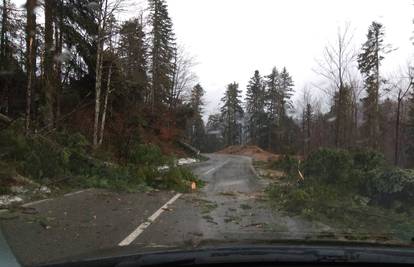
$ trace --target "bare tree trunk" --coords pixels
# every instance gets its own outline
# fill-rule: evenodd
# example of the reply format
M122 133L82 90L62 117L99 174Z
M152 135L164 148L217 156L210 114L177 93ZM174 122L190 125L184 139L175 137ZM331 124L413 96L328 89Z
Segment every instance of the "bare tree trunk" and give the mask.
M103 109L102 114L101 125L99 141L99 145L102 145L105 127L106 118L108 102L109 96L111 92L111 87L110 89L111 84L112 68L112 64L110 64L108 72L107 84L105 96Z
M338 44L339 50L338 63L338 67L339 89L339 94L338 98L336 114L335 127L335 147L338 148L342 146L341 133L343 127L344 119L343 105L343 101L344 93L343 95L344 88L342 69L343 68L342 63L342 43L340 38Z
M28 82L27 80L26 99L26 104L25 125L26 133L28 133L30 129L31 115L31 103L34 81L35 77L36 53L35 45L36 29L36 18L35 9L37 4L37 0L28 0L26 5L27 13L27 26L26 30L27 40L27 76Z
M395 142L394 147L395 145L394 156L394 163L397 167L399 163L399 144L400 126L400 115L402 99L401 96L401 91L400 91L398 96L397 105L396 123L395 126Z
M307 118L306 123L307 121L307 136L306 141L307 139L306 145L307 143L307 153L309 154L311 150L311 113L310 106L308 106L307 110L308 110L306 118Z
M374 119L372 127L373 127L372 131L373 131L371 138L372 138L373 146L374 150L379 148L379 137L380 133L379 118L379 89L380 85L379 64L380 60L379 49L379 37L377 32L376 39L376 48L375 52L376 58L376 65L375 69L376 73L376 81L374 105L373 110L374 108Z
M104 0L104 10L100 11L99 19L100 19L98 27L98 35L97 50L95 84L95 113L94 118L93 139L93 145L95 149L98 147L99 119L100 119L101 97L102 72L103 56L104 35L106 22L108 0Z
M98 132L99 126L100 108L101 104L100 100L101 96L101 85L102 73L101 75L102 69L102 58L101 60L102 55L101 46L102 45L98 44L97 56L96 65L96 78L95 87L95 115L94 120L93 141L93 145L96 149L98 145Z
M307 155L306 138L305 134L306 130L305 124L306 125L305 119L306 121L306 117L305 113L306 115L305 108L302 112L302 125L303 141L303 156L306 158Z
M55 83L56 87L55 102L55 126L59 128L59 123L61 115L61 103L62 81L62 64L61 60L57 60L55 68ZM61 6L62 2L57 0L58 5L56 10L59 12L55 21L55 58L62 57L63 39L63 35L62 31L63 25L63 18L61 12Z
M175 100L176 83L177 79L176 76L178 75L177 70L177 53L176 51L174 59L174 63L173 76L172 83L169 95L168 96L168 102L170 110L173 108Z
M54 52L53 51L53 37L54 33L53 25L53 21L54 0L45 0L45 35L44 68L44 92L45 104L44 108L43 121L47 129L49 130L53 129L54 125L54 110L55 88L54 79L55 73L53 67L54 66L53 61Z

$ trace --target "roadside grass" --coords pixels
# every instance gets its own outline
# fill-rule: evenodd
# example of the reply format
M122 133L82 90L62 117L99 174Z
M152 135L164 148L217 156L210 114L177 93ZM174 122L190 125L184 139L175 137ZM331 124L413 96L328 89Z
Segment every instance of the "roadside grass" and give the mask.
M286 175L282 180L271 184L266 191L269 200L275 209L289 216L299 216L312 222L320 222L334 229L333 235L337 234L350 240L364 240L373 239L378 240L412 242L414 235L414 217L413 200L410 196L414 183L414 175L409 172L388 166L384 162L381 155L371 152L363 152L359 151L353 152L329 150L321 150L311 155L301 167L305 177L304 181L299 180L295 171L290 171L296 163L287 162L272 165L282 169Z

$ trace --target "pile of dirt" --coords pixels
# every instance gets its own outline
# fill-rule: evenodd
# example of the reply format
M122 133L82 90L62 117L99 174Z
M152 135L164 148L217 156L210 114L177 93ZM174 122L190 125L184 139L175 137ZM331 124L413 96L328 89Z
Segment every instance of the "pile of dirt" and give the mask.
M236 145L234 146L230 146L216 153L226 154L239 155L252 157L254 160L261 161L272 161L280 159L280 155L274 154L264 150L256 146L250 145Z

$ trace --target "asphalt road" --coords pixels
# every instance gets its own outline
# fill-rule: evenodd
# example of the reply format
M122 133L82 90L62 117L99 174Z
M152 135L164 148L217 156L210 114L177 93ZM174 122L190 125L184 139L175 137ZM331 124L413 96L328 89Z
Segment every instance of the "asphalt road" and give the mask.
M84 255L95 254L96 251L104 251L109 254L121 251L137 251L143 247L156 247L196 246L206 241L223 242L238 240L251 240L304 238L313 231L315 226L295 218L286 217L274 211L264 196L266 181L256 176L251 165L251 158L230 155L208 154L209 160L192 166L196 175L207 182L206 186L194 193L180 195L174 192L157 192L126 194L121 194L100 190L89 190L34 204L7 216L0 221L2 231L12 250L22 264L28 266Z

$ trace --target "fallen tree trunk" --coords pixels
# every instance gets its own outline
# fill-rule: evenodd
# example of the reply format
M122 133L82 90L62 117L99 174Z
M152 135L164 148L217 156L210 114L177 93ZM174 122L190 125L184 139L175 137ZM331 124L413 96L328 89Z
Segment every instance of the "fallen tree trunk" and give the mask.
M192 146L187 143L184 142L180 140L176 141L179 143L177 144L181 144L180 145L188 150L198 156L200 154L200 150L199 150L196 148Z
M12 119L5 115L0 113L0 121L1 121L8 124L12 122Z

